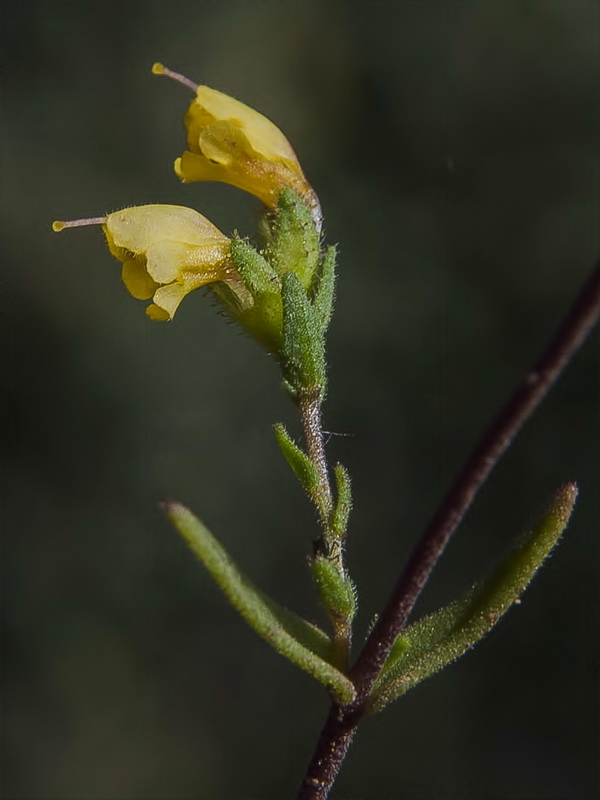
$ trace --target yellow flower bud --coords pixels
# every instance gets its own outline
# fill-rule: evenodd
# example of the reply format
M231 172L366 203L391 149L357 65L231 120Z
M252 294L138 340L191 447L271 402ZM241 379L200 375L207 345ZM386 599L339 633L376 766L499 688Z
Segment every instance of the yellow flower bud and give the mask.
M102 224L111 253L122 262L122 279L131 295L138 299L152 299L153 303L145 311L154 320L171 320L184 295L201 286L220 281L238 284L240 279L229 260L230 240L202 215L189 208L170 205L147 205L124 209L101 218L53 224L55 230L87 224Z
M284 134L267 118L234 98L206 86L197 86L188 79L156 63L153 67L153 73L167 75L195 90L196 94L184 118L187 131L188 149L175 162L175 171L183 182L206 181L218 181L228 183L253 194L269 207L275 207L282 189L287 187L295 192L309 207L318 230L321 228L321 211L317 196L305 178L296 155Z

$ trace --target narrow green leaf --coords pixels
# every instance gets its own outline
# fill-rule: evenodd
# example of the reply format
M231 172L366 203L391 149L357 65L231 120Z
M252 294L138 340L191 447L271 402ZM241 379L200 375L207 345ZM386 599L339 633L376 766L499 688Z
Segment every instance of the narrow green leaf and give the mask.
M411 645L410 641L403 635L399 635L392 646L384 667L384 672L387 674L391 667L396 664L399 659L404 655Z
M331 641L324 632L295 614L280 606L255 587L237 567L225 549L199 520L186 508L178 503L171 502L164 505L165 511L181 535L215 580L231 603L254 629L261 636L276 650L329 688L338 701L344 703L351 702L355 695L354 686L346 676L329 663L331 652Z
M346 574L341 575L333 562L322 556L316 556L313 560L311 566L320 599L326 609L333 619L351 622L355 615L357 608L355 585Z
M339 464L334 467L334 474L336 479L337 495L335 507L332 515L331 524L332 529L337 537L343 537L347 528L349 515L352 507L351 486L350 478L346 468Z
M276 437L281 450L286 460L301 484L309 496L313 499L318 494L319 488L319 478L317 470L315 466L306 453L297 445L292 440L283 424L277 423L274 427Z
M336 245L328 247L322 265L318 285L313 300L313 307L317 322L323 334L327 331L331 318L335 292L335 283L336 249Z
M280 281L276 272L266 259L248 243L240 239L235 239L231 242L230 257L235 267L253 297L258 294L271 293L279 293L280 287Z
M486 635L513 604L520 602L520 597L554 547L568 523L577 497L577 486L569 483L558 491L544 517L519 542L488 579L476 585L456 601L411 625L400 635L394 657L390 656L375 685L369 701L369 712L380 710L423 680L457 659Z
M304 392L318 392L323 395L326 380L325 375L324 337L315 319L314 314L306 293L295 274L290 272L283 275L282 282L283 317L283 342L282 365L286 381L294 394L298 395Z

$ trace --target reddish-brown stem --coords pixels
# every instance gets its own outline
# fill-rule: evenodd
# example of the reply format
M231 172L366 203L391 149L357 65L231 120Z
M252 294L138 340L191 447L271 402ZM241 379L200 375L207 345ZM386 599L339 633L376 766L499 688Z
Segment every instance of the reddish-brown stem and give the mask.
M350 675L357 689L357 698L351 706L342 707L333 706L320 737L297 800L325 800L336 777L356 728L364 712L364 704L395 640L404 627L419 596L453 533L469 508L479 490L505 451L565 368L597 322L600 315L600 262L542 355L525 377L515 392L484 434L438 508L411 556L385 608L379 617Z
M363 713L356 707L350 706L342 707L332 703L330 711L318 741L313 758L306 773L296 800L326 800L343 762L357 727Z

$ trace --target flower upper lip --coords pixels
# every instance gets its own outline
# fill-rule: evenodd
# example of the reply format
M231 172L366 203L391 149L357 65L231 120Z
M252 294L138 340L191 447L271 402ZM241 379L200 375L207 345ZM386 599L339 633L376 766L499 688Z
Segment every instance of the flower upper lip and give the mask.
M227 132L236 129L241 130L246 137L247 145L258 156L270 161L280 161L301 175L302 171L297 157L288 140L278 127L266 117L243 103L219 91L206 86L199 86L196 95L188 110L185 120L188 131L188 147L193 152L198 152L198 141L204 131L212 125L225 123L227 127L223 127L224 139Z

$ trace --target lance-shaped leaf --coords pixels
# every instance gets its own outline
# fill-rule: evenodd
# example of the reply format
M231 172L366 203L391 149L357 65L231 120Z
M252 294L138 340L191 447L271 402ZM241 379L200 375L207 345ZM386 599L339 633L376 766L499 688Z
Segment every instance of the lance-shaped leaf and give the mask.
M521 595L552 550L568 523L577 495L576 484L568 484L558 491L544 517L520 541L487 580L475 586L456 601L409 626L398 638L374 687L368 704L369 712L377 712L426 678L460 657L490 631L512 604L519 602Z
M282 364L288 387L295 397L307 392L316 392L322 396L324 392L326 382L324 350L324 336L315 318L314 312L305 291L294 273L288 272L283 276L282 283L283 317L283 341Z
M334 303L335 287L336 245L329 246L324 257L318 284L313 300L313 307L316 319L322 333L326 332L330 322Z
M275 434L282 453L296 476L310 498L314 500L318 498L319 488L319 476L315 466L308 456L290 437L285 427L282 423L277 423L274 427Z
M247 287L253 295L265 293L280 293L280 281L278 275L266 259L249 244L241 239L233 239L230 248L230 256L232 261Z
M331 520L331 527L337 537L343 537L346 532L349 517L352 506L352 501L350 477L345 467L338 463L334 468L334 472L336 480L337 497Z
M320 599L327 611L334 620L350 623L356 614L357 606L356 590L353 583L347 574L340 574L337 566L325 557L317 555L313 560L311 566Z
M330 663L331 643L329 637L317 627L277 604L254 586L235 564L225 549L199 520L186 508L178 503L171 502L164 505L167 514L179 532L195 554L199 558L233 605L253 628L276 650L329 688L336 699L342 703L351 702L355 695L354 686L348 678Z

